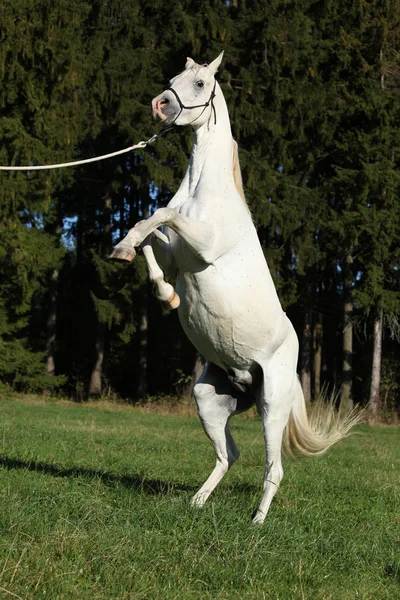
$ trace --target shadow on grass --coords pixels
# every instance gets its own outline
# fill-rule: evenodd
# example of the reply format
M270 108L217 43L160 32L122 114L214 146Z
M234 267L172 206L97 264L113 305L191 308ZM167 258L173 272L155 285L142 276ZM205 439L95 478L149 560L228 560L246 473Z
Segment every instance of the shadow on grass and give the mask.
M386 566L384 570L386 576L390 578L393 578L396 582L400 583L400 563L398 564L391 563Z
M0 456L0 467L6 468L10 470L17 469L26 469L30 471L47 474L56 477L75 478L82 477L94 480L100 480L105 484L111 486L116 484L120 484L126 487L140 491L150 495L164 495L178 491L187 491L194 492L196 488L186 484L169 482L158 479L149 479L139 474L125 475L121 475L80 467L74 467L67 469L60 466L38 461L23 461L23 460Z

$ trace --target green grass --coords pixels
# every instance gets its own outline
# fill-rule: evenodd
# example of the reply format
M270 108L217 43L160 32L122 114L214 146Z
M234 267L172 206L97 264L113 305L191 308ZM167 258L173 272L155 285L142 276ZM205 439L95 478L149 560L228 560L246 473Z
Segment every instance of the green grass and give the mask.
M30 404L0 399L0 598L46 599L245 599L400 599L400 486L399 451L400 427L358 427L360 434L349 437L320 458L284 462L285 477L263 527L252 526L250 518L261 497L264 457L261 423L256 419L233 419L232 431L243 454L202 510L190 508L189 499L211 471L214 461L212 449L196 418L140 414L132 410L117 410L53 404Z

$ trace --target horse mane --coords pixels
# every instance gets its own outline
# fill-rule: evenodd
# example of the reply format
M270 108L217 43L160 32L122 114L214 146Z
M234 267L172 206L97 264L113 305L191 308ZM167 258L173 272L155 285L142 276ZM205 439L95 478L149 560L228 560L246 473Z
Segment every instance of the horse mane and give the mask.
M239 160L238 145L236 141L232 139L233 145L233 162L232 166L233 170L233 175L235 186L237 190L243 201L247 204L245 197L242 178L240 165Z

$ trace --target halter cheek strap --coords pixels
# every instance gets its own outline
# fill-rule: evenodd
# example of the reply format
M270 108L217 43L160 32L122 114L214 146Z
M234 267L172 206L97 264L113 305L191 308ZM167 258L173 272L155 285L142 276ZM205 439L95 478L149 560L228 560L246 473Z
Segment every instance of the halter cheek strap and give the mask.
M182 102L179 96L175 90L171 87L167 88L169 90L173 93L176 98L180 108L180 110L178 114L175 118L172 123L173 123L177 120L184 109L189 109L187 110L203 107L203 110L198 117L189 124L193 123L200 118L208 106L211 104L211 107L214 114L214 123L216 126L216 110L213 101L216 95L215 92L216 84L216 80L215 80L213 88L209 98L207 102L203 104L190 106L185 106Z

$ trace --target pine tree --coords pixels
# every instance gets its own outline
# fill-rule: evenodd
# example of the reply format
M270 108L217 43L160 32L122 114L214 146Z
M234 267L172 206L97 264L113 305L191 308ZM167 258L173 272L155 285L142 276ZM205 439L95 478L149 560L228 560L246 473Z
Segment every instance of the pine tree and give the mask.
M188 55L199 61L211 59L224 48L225 58L218 77L230 109L233 133L239 144L246 196L283 305L298 329L302 349L300 367L312 397L328 379L344 380L339 358L353 358L355 396L366 392L358 382L369 378L372 360L363 357L356 337L350 354L343 353L341 337L362 321L369 327L394 322L399 309L399 182L398 178L399 66L399 9L396 1L361 3L271 0L250 0L226 3L215 0L178 0L175 4L145 0L136 3L66 0L16 0L2 8L0 59L0 163L52 162L98 155L125 147L161 129L150 119L149 100L167 86L165 81L179 71ZM104 384L131 398L147 379L150 393L172 390L177 370L189 375L196 355L182 336L175 314L165 315L148 292L146 270L142 256L127 266L107 262L108 249L137 221L169 201L186 169L192 134L186 127L160 138L155 145L119 158L67 171L21 174L0 174L0 275L3 284L0 294L1 342L5 348L0 369L2 380L26 388L49 388L44 380L46 351L49 371L69 374L66 390L86 398L92 375L97 394L104 390ZM395 390L394 343L383 340L384 381ZM146 362L138 341L146 307ZM378 364L380 329L375 326L374 363Z
M19 0L2 8L2 43L0 51L0 71L1 87L0 104L1 114L0 127L2 144L0 155L2 164L23 164L52 162L59 156L65 160L73 135L68 117L71 103L63 103L60 110L59 101L72 89L70 79L60 77L68 69L63 60L65 52L65 41L57 37L57 30L48 28L48 23L61 18L66 11L74 8L70 3L59 1L52 4L51 10L43 11L43 2L25 2ZM41 375L43 354L35 352L26 335L29 330L32 307L39 294L45 296L44 284L50 271L54 272L58 268L62 253L56 239L48 234L47 217L53 212L54 204L53 196L68 178L59 173L35 174L15 174L1 173L0 207L2 236L1 242L3 261L1 269L5 284L2 289L4 313L2 338L5 347L3 372L8 374L6 378L21 386L35 387L59 385L60 379L51 381ZM85 6L75 12L75 22L70 22L70 29L76 30L81 13L87 10ZM25 375L20 375L21 364L35 364L35 373L27 367ZM31 259L39 261L40 267L32 268ZM58 61L54 61L54 47L58 53ZM7 358L7 347L15 358ZM10 266L14 267L13 274L9 273ZM21 300L16 303L16 297L21 295Z
M342 270L345 309L344 338L349 345L351 341L352 314L355 310L365 316L371 311L378 315L385 305L392 310L398 309L398 291L388 288L385 282L393 266L393 253L398 246L399 213L398 200L399 181L397 168L399 103L397 95L392 93L391 87L396 85L396 77L391 75L389 89L385 89L384 56L391 56L389 69L396 73L394 56L398 56L400 12L397 2L355 4L350 7L345 3L329 7L323 18L323 28L330 33L331 44L326 68L330 79L337 82L337 91L332 97L335 108L332 119L334 123L333 133L324 158L319 167L318 179L325 188L331 207L331 215L326 232L330 240L330 249L337 252ZM344 348L344 379L342 385L345 398L349 397L351 345Z

